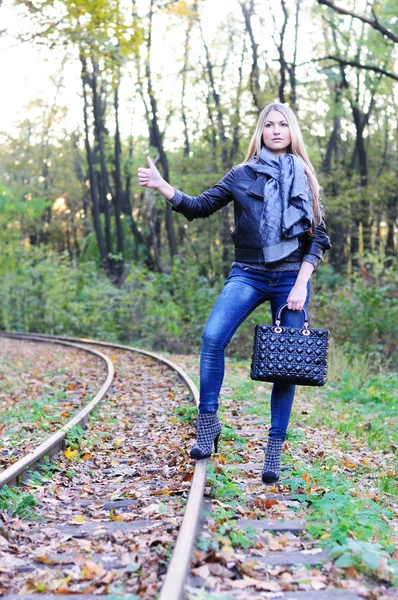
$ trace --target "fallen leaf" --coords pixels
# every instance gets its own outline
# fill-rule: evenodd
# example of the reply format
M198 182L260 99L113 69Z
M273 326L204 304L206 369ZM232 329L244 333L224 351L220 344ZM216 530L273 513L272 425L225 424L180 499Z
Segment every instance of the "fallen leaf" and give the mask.
M88 559L82 566L81 572L81 576L86 579L90 579L98 577L102 577L106 572L106 571L102 563L95 563L92 559Z
M232 578L234 575L231 571L222 565L218 563L207 563L206 565L208 568L211 574L214 575L225 578Z
M85 519L83 515L82 515L74 517L71 521L73 523L84 523L85 521Z
M82 460L86 460L85 461L93 457L93 455L89 452L87 451L81 456Z
M200 577L205 580L209 577L210 573L210 571L207 565L203 565L203 566L193 569L192 568L192 573L195 575Z
M109 516L110 520L113 521L124 521L124 517L122 515L118 514L116 514L115 509L112 508L110 511Z
M326 583L323 581L316 579L315 580L311 580L311 587L316 591L318 591L326 588Z
M358 573L354 566L350 566L345 569L345 571L349 576L352 579L357 579L358 575Z
M255 579L250 577L245 576L240 580L230 581L229 585L237 589L245 589L249 587L253 587L264 590L269 591L273 591L277 592L281 591L281 586L277 582L273 581L263 581Z
M78 450L72 450L69 446L64 452L65 457L69 460L75 460L77 457L79 453Z

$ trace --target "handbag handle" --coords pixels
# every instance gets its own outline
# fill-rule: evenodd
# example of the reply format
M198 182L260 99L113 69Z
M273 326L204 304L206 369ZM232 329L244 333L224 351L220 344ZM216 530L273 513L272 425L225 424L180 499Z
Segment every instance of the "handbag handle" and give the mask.
M279 307L276 315L275 324L278 328L280 326L281 318L282 311L288 306L288 302ZM307 330L309 325L309 314L305 306L302 310L304 313L304 324L305 330Z

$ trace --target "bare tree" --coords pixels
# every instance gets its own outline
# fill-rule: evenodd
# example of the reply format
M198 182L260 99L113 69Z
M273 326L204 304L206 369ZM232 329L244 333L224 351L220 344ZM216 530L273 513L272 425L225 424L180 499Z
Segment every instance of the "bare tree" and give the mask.
M95 160L92 148L90 142L88 108L87 86L89 88L87 68L87 60L82 52L79 57L82 65L82 79L83 99L85 142L86 154L88 166L90 187L90 192L92 204L91 208L93 219L93 223L102 264L107 268L107 259L101 223L98 190L97 174L95 168Z
M240 3L244 17L246 30L249 36L252 54L252 63L249 81L249 85L253 100L255 106L259 112L262 110L261 91L259 80L260 72L258 62L258 44L255 39L251 22L251 18L255 15L254 0L250 0L250 2L241 1Z
M160 162L162 167L164 179L169 180L169 166L166 153L164 149L163 140L163 134L161 131L158 118L158 105L155 91L153 87L151 67L152 31L153 18L154 0L150 0L150 5L148 18L147 47L147 56L145 66L145 71L148 97L152 113L146 112L150 119L150 127L151 137L153 142L159 153ZM166 218L166 228L169 244L170 254L172 259L178 255L177 242L174 227L172 208L170 204L166 202L165 216Z

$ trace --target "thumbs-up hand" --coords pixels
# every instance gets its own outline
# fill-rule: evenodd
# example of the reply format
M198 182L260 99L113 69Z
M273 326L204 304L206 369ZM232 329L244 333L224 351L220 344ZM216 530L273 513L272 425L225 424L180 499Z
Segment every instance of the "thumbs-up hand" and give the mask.
M154 188L158 188L163 180L157 168L149 156L147 156L147 163L149 168L139 167L138 170L138 181L139 185L146 187Z

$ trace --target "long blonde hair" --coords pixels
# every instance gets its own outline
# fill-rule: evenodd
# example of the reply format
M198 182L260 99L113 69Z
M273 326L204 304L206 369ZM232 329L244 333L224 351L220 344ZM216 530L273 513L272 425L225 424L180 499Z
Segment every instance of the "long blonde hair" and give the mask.
M314 219L313 225L315 226L321 222L322 218L320 200L321 189L314 169L307 155L304 142L299 124L296 115L287 105L279 103L270 103L262 111L258 120L255 131L249 144L248 151L244 163L246 163L254 156L260 156L261 148L263 144L263 131L267 115L272 110L276 110L284 116L288 123L291 137L291 143L287 150L290 153L300 157L305 162L305 170L308 180L312 196Z

